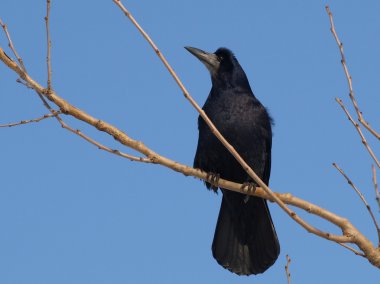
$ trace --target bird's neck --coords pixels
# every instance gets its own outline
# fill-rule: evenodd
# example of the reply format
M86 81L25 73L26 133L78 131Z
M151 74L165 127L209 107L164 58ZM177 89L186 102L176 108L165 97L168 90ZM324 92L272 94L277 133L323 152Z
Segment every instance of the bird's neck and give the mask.
M216 80L212 79L212 90L216 93L223 93L227 91L229 91L234 94L234 90L240 92L253 93L249 83L247 79L243 80L243 78L239 78L238 80L220 80L220 78Z
M234 68L236 69L232 72L222 72L220 73L216 76L212 76L212 85L214 90L232 90L237 88L243 91L249 92L253 93L251 88L247 77L244 71L240 68Z

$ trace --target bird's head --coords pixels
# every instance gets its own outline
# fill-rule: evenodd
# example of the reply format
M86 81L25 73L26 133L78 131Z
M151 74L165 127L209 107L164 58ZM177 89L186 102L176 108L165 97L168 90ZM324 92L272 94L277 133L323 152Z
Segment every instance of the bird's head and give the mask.
M197 48L191 47L185 47L188 51L196 57L204 64L211 74L213 85L217 84L220 86L246 86L250 89L248 81L245 73L233 53L229 49L225 48L221 48L217 49L214 53L209 53Z

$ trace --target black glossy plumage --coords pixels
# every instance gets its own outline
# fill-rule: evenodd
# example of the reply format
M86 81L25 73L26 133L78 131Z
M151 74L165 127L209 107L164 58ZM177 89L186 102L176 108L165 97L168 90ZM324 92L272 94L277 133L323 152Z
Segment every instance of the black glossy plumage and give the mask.
M222 47L212 54L193 48L186 48L193 54L201 60L210 71L212 80L212 89L203 108L207 115L223 135L265 183L269 183L271 164L271 146L272 142L271 119L266 110L253 94L245 73L231 51ZM248 275L262 273L276 261L280 251L278 239L272 221L266 200L256 197L248 197L242 194L221 189L223 196L212 247L213 256L221 266L239 275ZM220 174L221 178L241 183L250 181L249 177L235 159L215 137L201 117L198 118L199 138L193 166L207 172ZM207 188L211 188L210 184L206 183Z

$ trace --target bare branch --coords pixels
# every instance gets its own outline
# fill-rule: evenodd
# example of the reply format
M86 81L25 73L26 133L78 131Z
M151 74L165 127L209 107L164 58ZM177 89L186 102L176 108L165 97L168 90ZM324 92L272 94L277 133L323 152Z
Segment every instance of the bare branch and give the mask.
M348 183L355 191L359 196L362 201L366 207L374 223L378 236L378 241L380 245L380 229L378 225L377 221L371 209L364 196L361 192L352 181L339 166L335 163L333 163L333 165L342 175L346 180Z
M343 48L343 43L340 41L335 29L333 18L333 16L329 8L329 6L326 6L326 10L328 14L331 28L330 29L332 33L339 48L339 49L341 56L341 62L347 79L349 90L349 96L351 100L357 114L359 122L373 135L378 139L380 140L380 134L373 129L369 124L363 117L362 113L359 108L357 102L355 98L353 89L352 78L350 74L347 66Z
M47 87L49 91L51 88L52 76L51 57L51 48L50 29L49 25L50 15L50 7L51 1L49 0L47 0L47 11L45 19L46 26L47 46L47 68L48 72Z
M376 200L379 206L379 212L380 210L380 196L377 180L377 176L376 169L374 165L372 165L373 180L375 191Z
M44 116L35 119L27 120L23 120L17 123L1 124L0 123L0 128L8 127L12 127L20 125L22 125L30 123L35 123L39 122L44 119L53 117L59 114L61 114L61 111L56 111L58 112L42 115Z
M290 284L291 282L291 275L289 269L290 264L291 260L289 256L290 255L286 255L287 262L285 268L285 270L287 278L287 283Z
M379 168L380 168L380 164L377 158L372 149L369 145L361 130L360 125L356 122L355 122L347 109L344 105L341 99L337 98L335 100L341 107L346 114L349 120L354 126L358 133L361 138L363 144L374 161Z
M8 45L14 54L18 61L22 70L25 72L26 72L26 68L25 67L22 59L18 54L14 46L7 28L6 24L4 24L0 17L0 24L2 27L5 33L8 40Z

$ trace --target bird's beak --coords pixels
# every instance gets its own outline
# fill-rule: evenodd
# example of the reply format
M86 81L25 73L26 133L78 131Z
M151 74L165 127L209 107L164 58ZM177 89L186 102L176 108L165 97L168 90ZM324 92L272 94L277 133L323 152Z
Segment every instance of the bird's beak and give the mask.
M216 75L217 72L219 68L220 64L219 58L213 53L208 53L200 49L192 47L185 47L186 51L187 50L196 57L205 65L212 75L212 76Z

